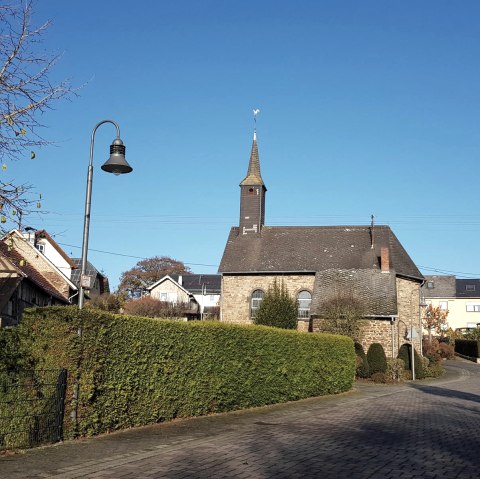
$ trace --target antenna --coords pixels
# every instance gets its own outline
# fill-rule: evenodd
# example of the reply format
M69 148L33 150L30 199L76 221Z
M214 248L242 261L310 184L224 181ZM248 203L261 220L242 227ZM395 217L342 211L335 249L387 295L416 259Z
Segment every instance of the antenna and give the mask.
M371 214L371 228L370 232L371 238L371 249L375 248L374 247L374 231L375 219L374 214Z

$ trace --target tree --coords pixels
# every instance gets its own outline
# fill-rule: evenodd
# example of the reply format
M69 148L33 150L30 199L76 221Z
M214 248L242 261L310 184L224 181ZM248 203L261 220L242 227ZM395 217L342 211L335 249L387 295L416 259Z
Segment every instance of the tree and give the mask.
M192 273L190 268L180 261L164 256L157 256L139 261L133 268L121 274L118 292L128 293L132 297L132 292L145 289L166 275L178 274L179 275Z
M431 304L429 304L424 313L423 318L423 324L424 328L428 330L429 337L429 341L432 342L432 330L438 334L442 334L446 325L447 318L448 314L448 310L442 310L439 306L435 307Z
M280 285L275 280L272 286L269 287L256 312L254 323L269 326L287 329L297 329L297 324L298 311L296 299L290 297L283 280Z
M322 315L323 320L321 328L326 332L348 336L354 340L358 340L360 321L365 313L365 308L362 302L351 295L346 293L338 293L336 296L326 301L322 305Z
M39 135L39 130L44 126L39 120L39 116L51 109L58 100L66 99L75 93L67 80L56 83L51 81L51 72L61 56L40 51L38 47L50 25L49 20L38 27L32 26L32 0L25 1L15 0L14 5L0 5L0 158L2 173L7 169L7 161L29 158L34 159L36 155L35 149L52 143ZM20 224L23 216L41 208L41 195L34 195L30 184L20 184L0 176L0 223L10 221Z

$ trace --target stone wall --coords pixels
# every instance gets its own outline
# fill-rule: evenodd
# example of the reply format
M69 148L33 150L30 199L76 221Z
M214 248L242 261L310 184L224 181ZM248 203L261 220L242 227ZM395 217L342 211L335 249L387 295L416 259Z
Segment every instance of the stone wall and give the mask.
M393 326L390 318L383 318L362 320L359 340L366 352L372 343L379 342L384 348L387 358L397 356L399 348L402 344L410 342L404 338L406 333L412 326L416 329L418 336L414 343L416 350L421 353L421 329L419 300L420 288L420 283L405 279L396 278L398 317L394 318ZM251 324L250 313L250 300L252 292L258 288L266 292L276 279L279 284L283 280L290 295L295 298L301 290L313 291L315 276L311 275L222 275L221 320L226 322L244 324ZM308 331L310 322L301 319L298 323L298 331ZM312 331L321 331L321 319L312 319Z
M312 294L315 277L314 273L307 275L222 275L222 282L221 313L221 321L240 324L251 324L250 311L250 300L252 292L258 288L266 292L276 278L278 285L283 281L290 295L295 299L301 290L309 290ZM298 323L303 331L306 322L308 331L308 322L301 321Z
M397 294L398 316L396 332L397 332L397 339L396 341L397 349L396 353L398 353L398 348L405 343L410 343L405 339L406 331L410 332L412 325L415 329L417 334L417 339L414 340L414 346L417 352L421 353L421 343L422 329L420 317L420 284L416 282L407 279L397 278Z

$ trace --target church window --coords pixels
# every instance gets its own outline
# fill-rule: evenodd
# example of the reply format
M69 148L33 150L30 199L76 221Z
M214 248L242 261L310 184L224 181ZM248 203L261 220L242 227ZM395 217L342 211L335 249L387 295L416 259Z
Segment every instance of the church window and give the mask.
M258 289L254 291L253 292L251 296L251 319L255 319L256 313L264 297L264 291Z
M298 311L298 319L308 319L310 315L310 309L312 297L309 291L304 290L300 291L297 297Z

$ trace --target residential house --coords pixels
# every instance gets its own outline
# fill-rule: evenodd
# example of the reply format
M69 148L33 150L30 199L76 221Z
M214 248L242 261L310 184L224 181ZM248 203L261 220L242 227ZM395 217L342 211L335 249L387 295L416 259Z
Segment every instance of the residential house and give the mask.
M72 279L72 272L78 267L73 261L50 235L46 230L37 230L26 227L23 237L52 262L68 279Z
M4 242L0 240L0 327L8 327L17 325L21 320L25 308L54 305L69 305L69 299L63 294L18 251Z
M91 287L85 291L86 297L89 298L93 295L100 295L106 293L110 293L110 289L108 279L106 275L99 271L87 260L86 271L86 275L91 278ZM81 266L81 258L73 258L72 260L76 267L72 272L72 280L78 287L80 286Z
M200 274L176 275L171 274L165 276L152 285L146 288L151 297L165 302L188 305L189 315L202 318L206 315L215 314L215 309L219 307L221 283L221 279L220 275L204 275Z
M6 244L9 249L17 251L24 259L24 260L43 276L61 295L71 301L78 293L78 288L67 276L28 239L18 230L13 230L2 238L2 242Z
M480 279L458 279L452 275L428 275L422 289L422 294L426 305L430 304L443 310L448 312L445 329L452 328L453 330L461 328L476 328L480 326Z
M250 324L265 293L274 281L283 282L292 297L297 299L299 307L298 330L319 331L326 303L337 296L352 297L363 303L365 314L360 340L365 348L374 342L381 342L388 355L396 355L400 346L413 336L415 347L420 350L421 323L420 318L420 288L424 278L391 229L385 226L336 226L265 226L265 199L267 190L261 175L256 132L254 134L247 174L240 184L240 215L239 226L231 228L219 269L222 276L221 291L221 320L230 323Z

